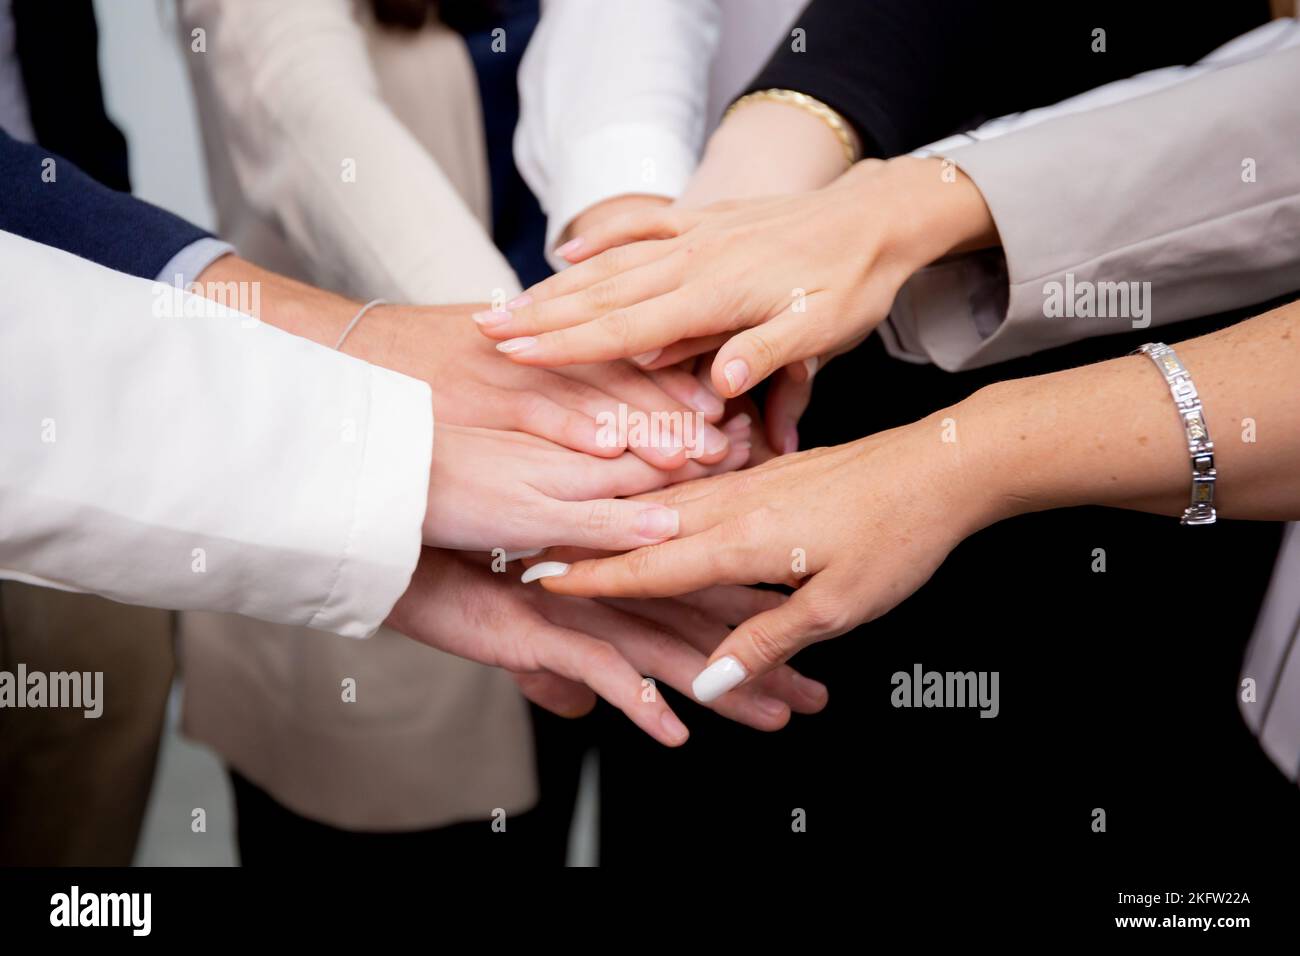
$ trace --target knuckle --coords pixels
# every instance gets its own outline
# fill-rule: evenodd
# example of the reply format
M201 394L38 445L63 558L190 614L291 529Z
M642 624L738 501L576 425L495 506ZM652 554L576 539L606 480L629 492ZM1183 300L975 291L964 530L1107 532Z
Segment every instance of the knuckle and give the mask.
M778 355L776 349L765 334L757 330L751 330L743 336L743 344L751 353L754 360L751 364L759 374L768 374L778 365Z
M592 311L607 312L615 308L620 299L623 282L618 277L612 277L603 280L587 288L582 294L582 305Z
M634 579L649 578L653 576L658 566L661 546L655 545L638 549L625 553L624 558L628 574Z
M591 506L586 517L585 525L587 532L596 535L605 534L616 526L616 516L613 503L609 501L597 501Z
M608 641L598 640L591 645L587 655L590 663L596 668L602 670L609 670L620 667L623 661L621 653Z
M839 598L833 595L829 597L810 597L804 606L803 617L806 625L819 633L840 631L847 625L847 614Z
M601 279L608 279L625 271L628 266L628 250L626 246L615 246L599 254L592 262L593 267L592 271Z
M746 637L757 660L766 665L773 666L783 663L788 655L784 640L762 623L750 626Z
M615 310L603 315L597 322L602 332L616 345L623 350L629 349L633 346L634 324L631 315L625 310Z

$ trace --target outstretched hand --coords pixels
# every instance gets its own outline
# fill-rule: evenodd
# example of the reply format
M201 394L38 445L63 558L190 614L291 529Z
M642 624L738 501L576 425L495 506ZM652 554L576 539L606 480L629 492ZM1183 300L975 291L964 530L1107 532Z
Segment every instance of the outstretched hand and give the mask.
M771 592L739 588L721 588L686 596L678 601L638 601L603 603L554 595L520 584L514 575L497 574L466 556L424 549L409 588L389 615L388 625L414 639L455 655L512 671L527 697L563 716L578 716L591 708L596 693L614 705L653 738L671 747L684 743L689 732L653 685L655 679L684 692L707 656L737 620L779 605L785 599ZM724 716L761 730L778 730L788 722L792 710L811 714L826 706L826 688L783 667L745 691L717 702L713 709Z

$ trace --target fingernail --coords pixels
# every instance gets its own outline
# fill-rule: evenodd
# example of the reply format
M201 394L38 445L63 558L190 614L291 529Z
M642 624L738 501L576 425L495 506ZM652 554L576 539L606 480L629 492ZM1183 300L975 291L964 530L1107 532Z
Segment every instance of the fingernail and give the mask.
M542 548L529 550L512 552L506 552L504 556L505 563L508 563L525 558L532 557L540 554L546 549Z
M648 365L657 359L662 352L662 348L657 348L632 357L632 361L638 365L643 367Z
M724 377L728 383L729 389L733 394L738 393L745 385L749 377L749 369L746 363L740 359L736 359L727 363L724 368Z
M692 683L692 691L697 700L702 703L709 703L742 683L747 675L744 668L737 659L731 656L726 656L712 663L699 674Z
M814 356L805 359L803 363L807 373L808 379L811 380L815 374L819 366L819 361L818 357ZM507 308L511 307L508 303Z
M783 453L788 454L798 450L798 435L796 427L790 425L786 430L783 437L782 442Z
M695 410L706 416L713 416L720 415L725 409L724 403L708 389L701 387L692 394L687 403Z
M509 301L505 304L504 308L508 311L526 306L532 303L533 300L531 295L524 293Z
M683 437L676 429L662 431L659 437L659 443L653 447L665 458L674 458L683 448Z
M561 576L567 573L570 567L568 563L553 561L545 561L528 568L521 577L521 583L530 583L541 578Z
M689 732L685 726L672 711L665 710L661 717L661 725L670 739L676 742L680 742L687 737Z
M729 444L729 439L723 432L710 425L706 425L703 430L704 440L704 455L711 456L722 453Z
M679 527L679 515L675 510L660 507L643 510L638 516L637 523L638 532L641 536L649 539L658 540L671 537L677 534Z
M812 702L819 703L827 699L828 695L828 690L824 684L806 677L801 674L795 673L792 679L792 683L796 691Z
M511 339L498 343L496 348L503 353L510 354L526 351L536 345L538 340L534 337L529 336Z
M779 717L784 715L787 709L787 705L784 702L773 697L765 696L758 696L755 701L756 706L765 714L772 717Z
M724 425L724 429L732 434L749 428L752 423L751 417L746 413L741 413L733 418Z
M484 311L480 312L472 313L471 317L479 326L488 328L500 325L513 318L510 313L505 311Z
M578 251L582 247L583 243L582 237L576 237L561 245L556 250L556 255L562 258L567 258Z

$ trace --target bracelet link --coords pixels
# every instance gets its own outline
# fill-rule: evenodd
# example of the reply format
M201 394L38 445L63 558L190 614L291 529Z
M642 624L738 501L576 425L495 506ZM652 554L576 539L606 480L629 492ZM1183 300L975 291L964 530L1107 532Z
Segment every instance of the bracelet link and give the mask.
M1214 495L1217 476L1212 443L1198 392L1189 373L1172 348L1163 343L1149 343L1136 350L1150 357L1165 379L1183 424L1191 462L1192 482L1190 501L1181 518L1181 523L1187 525L1207 525L1216 523L1217 513L1214 507Z

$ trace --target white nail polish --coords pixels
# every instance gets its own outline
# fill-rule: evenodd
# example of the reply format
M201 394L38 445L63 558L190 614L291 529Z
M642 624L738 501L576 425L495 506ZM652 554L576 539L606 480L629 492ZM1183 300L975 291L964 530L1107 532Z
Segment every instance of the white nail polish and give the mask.
M738 660L729 655L714 662L698 675L692 683L692 691L697 700L702 703L709 703L739 685L747 676L745 669Z
M525 558L532 557L541 554L546 548L539 548L530 550L511 552L506 552L504 556L505 563L508 563Z
M565 575L571 566L567 563L554 561L539 562L525 571L521 577L521 582L526 584L541 578Z

